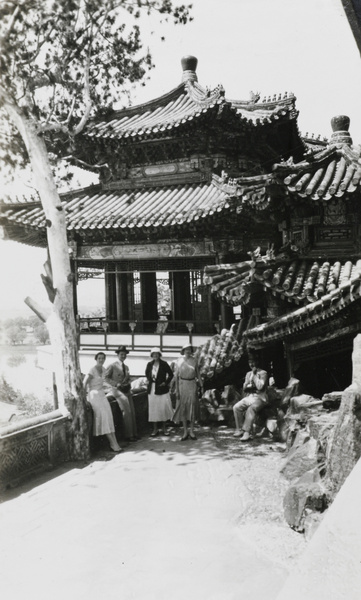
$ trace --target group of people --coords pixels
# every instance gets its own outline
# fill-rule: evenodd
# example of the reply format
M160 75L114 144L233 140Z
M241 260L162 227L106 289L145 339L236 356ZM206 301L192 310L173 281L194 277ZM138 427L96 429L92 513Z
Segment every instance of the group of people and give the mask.
M161 423L162 435L169 436L166 425L169 420L183 425L181 441L197 439L194 431L198 393L203 388L197 362L193 355L193 346L187 343L181 350L181 357L175 364L174 371L162 357L160 348L152 348L150 355L151 360L146 367L145 374L147 381L148 403L148 420L153 426L151 437L157 437ZM122 414L125 440L130 442L138 440L136 418L131 389L131 380L129 368L124 362L129 352L124 345L115 350L118 358L105 369L104 364L106 357L102 351L95 355L96 364L85 377L84 386L88 393L88 400L93 410L93 436L104 435L108 438L111 450L115 452L122 452L115 434L115 428L112 411L108 399L112 397L118 404ZM261 369L255 356L249 356L250 371L246 374L243 386L243 398L232 407L236 426L234 437L239 437L242 442L249 441L257 414L267 403L268 373ZM170 392L171 385L176 395L176 406L173 410Z
M175 423L182 423L184 429L180 440L196 439L194 429L198 396L198 390L202 385L197 363L193 355L194 350L191 344L186 344L181 351L181 356L175 365L174 372L166 361L162 359L162 354L160 348L153 348L150 353L151 361L147 364L145 374L147 379L148 403L148 421L153 424L152 438L159 434L158 426L161 422L163 435L169 435L166 426L167 421L171 420ZM112 452L122 452L116 437L114 421L108 398L114 398L118 404L122 414L125 440L130 442L138 440L135 412L131 389L131 380L129 368L124 362L129 352L125 346L120 346L116 351L117 359L106 368L104 366L106 355L102 352L98 352L95 357L96 364L84 378L84 386L87 392L87 398L93 409L93 436L105 435L108 439ZM171 384L175 391L177 402L174 410L171 400L170 391Z

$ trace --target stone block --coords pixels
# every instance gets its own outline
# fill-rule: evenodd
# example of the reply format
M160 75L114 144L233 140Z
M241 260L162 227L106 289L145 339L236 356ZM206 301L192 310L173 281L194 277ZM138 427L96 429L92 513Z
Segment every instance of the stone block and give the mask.
M321 482L317 467L313 468L302 476L287 489L283 502L285 521L294 529L302 533L305 528L305 520L308 515L313 512L323 512L327 506L327 497L325 489Z
M308 508L303 512L305 512L304 521L304 534L306 541L309 541L313 536L323 519L327 512L327 509L323 512L315 512Z
M318 444L316 439L310 438L306 442L292 450L287 457L286 461L280 472L286 479L291 480L298 478L311 469L317 467L317 448Z
M329 487L333 494L337 493L350 473L361 456L361 394L351 386L343 392L341 406L337 414L337 420L328 444L326 456L326 475Z
M335 391L333 392L327 393L322 396L322 402L323 408L330 411L334 411L339 409L341 403L342 395L342 391Z

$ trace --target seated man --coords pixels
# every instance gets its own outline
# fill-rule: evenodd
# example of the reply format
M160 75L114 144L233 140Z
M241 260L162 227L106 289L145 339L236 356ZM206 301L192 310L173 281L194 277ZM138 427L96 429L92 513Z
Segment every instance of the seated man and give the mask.
M111 397L115 399L118 404L122 414L124 429L124 434L127 441L136 441L137 437L137 430L134 406L131 389L131 380L128 366L124 362L129 352L125 346L119 346L115 352L118 356L118 360L110 364L105 371L105 376L104 387L108 398Z
M233 410L236 424L236 431L233 437L240 437L242 442L249 440L254 422L257 414L267 403L267 394L268 376L267 372L259 368L257 358L249 356L249 366L251 370L246 375L243 389L246 395L233 406Z

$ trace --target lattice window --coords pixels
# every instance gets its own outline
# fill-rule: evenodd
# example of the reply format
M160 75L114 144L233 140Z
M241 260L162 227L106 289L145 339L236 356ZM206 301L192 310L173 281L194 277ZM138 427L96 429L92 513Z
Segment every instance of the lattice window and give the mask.
M194 271L192 272L191 273L191 282L190 280L191 288L191 298L193 303L198 302L202 302L202 296L200 292L202 284L203 284L203 276L201 271Z
M292 232L292 241L296 244L302 243L303 241L303 230L301 229L294 229Z
M141 289L140 274L138 271L134 271L133 276L133 286L134 304L141 304L142 299L141 296Z
M159 315L169 315L172 309L171 296L171 292L169 278L169 272L166 271L156 272L157 294L157 306Z

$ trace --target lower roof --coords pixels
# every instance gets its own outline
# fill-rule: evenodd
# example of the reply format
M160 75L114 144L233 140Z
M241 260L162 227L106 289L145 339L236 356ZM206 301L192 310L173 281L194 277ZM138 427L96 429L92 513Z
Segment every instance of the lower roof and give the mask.
M306 258L272 258L259 256L254 253L253 259L234 264L212 265L205 268L205 284L210 286L211 292L220 299L233 305L247 304L253 292L262 289L271 293L275 296L296 304L311 304L326 295L334 292L354 279L358 280L361 273L361 259L352 261L337 261L333 263L326 260L322 261Z
M302 306L273 319L244 331L243 338L249 347L258 347L294 335L324 320L328 319L361 299L361 259L333 263L302 259L287 260L283 258L276 259L271 256L262 257L256 252L249 261L232 264L209 266L205 268L205 284L210 286L212 292L221 299L235 305L246 304L250 301L253 294L261 290L279 298Z
M323 321L332 317L354 303L361 299L361 273L359 275L341 284L338 288L323 296L318 300L283 316L257 326L244 332L244 338L249 347L259 347L292 336L308 329Z
M126 189L107 189L99 184L61 196L66 215L67 231L76 233L109 232L109 231L128 232L155 229L166 232L173 226L187 226L191 223L196 223L232 208L225 193L213 178L211 182L187 183L176 185L159 185L155 187L145 187ZM41 203L32 200L31 202L22 202L2 203L1 208L1 221L7 228L22 227L32 231L44 232L46 227L46 219Z

